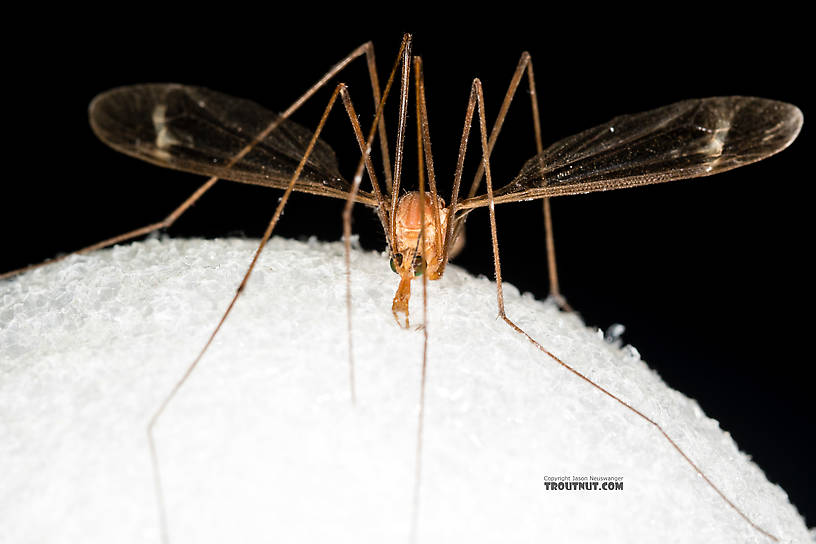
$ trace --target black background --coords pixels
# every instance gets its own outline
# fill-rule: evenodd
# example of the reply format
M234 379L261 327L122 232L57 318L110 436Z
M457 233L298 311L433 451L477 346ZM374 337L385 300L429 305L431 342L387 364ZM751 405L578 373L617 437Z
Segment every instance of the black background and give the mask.
M755 12L690 6L659 14L627 9L601 13L588 8L568 13L506 5L462 17L407 12L406 5L326 11L317 5L304 5L299 14L274 4L261 8L197 5L188 12L141 4L138 9L29 13L15 21L24 31L8 56L6 70L6 162L0 218L4 241L0 271L23 266L161 219L196 188L202 178L163 170L117 154L97 141L87 125L87 104L95 94L117 85L166 80L203 86L254 100L281 112L334 63L364 41L373 40L382 78L392 62L404 30L415 33L415 52L424 58L433 148L443 196L448 194L471 78L484 82L488 119L493 120L521 51L530 50L536 72L545 144L625 113L631 113L694 97L735 94L763 96L798 104L808 120L797 142L781 154L749 167L703 179L608 193L555 199L553 207L562 292L591 326L627 325L624 337L671 386L694 398L789 495L811 526L816 524L816 510L810 485L816 478L811 461L814 412L812 403L811 230L810 108L813 98L804 16L776 3L773 11ZM260 235L281 193L223 181L168 231L174 236ZM547 292L540 202L498 206L497 215L504 280L543 299ZM301 195L293 197L276 233L286 236L338 240L341 234L340 201ZM535 152L526 93L519 95L491 160L496 184L508 181ZM468 247L456 262L474 273L493 276L486 211L476 211L468 221ZM339 153L343 174L350 176L357 158L346 119L335 113L324 138ZM341 79L348 84L365 126L373 113L364 64L358 61ZM374 214L359 208L353 225L365 248L381 250L385 241ZM294 119L313 128L330 91L323 92ZM413 185L414 140L409 139L406 188ZM392 135L396 124L392 110L389 125Z

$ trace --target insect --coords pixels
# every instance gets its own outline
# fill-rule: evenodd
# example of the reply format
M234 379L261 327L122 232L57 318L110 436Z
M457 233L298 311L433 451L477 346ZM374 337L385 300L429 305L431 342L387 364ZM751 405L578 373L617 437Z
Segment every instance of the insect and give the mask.
M337 87L320 127L338 96L344 101L363 156L352 183L342 181L329 147L287 119L296 106L278 117L252 103L203 89L176 85L145 85L114 90L97 98L91 108L91 120L98 135L115 149L159 165L214 176L171 217L175 219L220 177L287 189L263 242L268 239L291 190L347 199L349 206L354 202L376 207L390 248L392 269L401 277L391 308L400 325L409 326L410 285L414 279L439 280L461 234L466 216L474 209L487 206L490 210L500 316L519 332L526 334L504 315L494 204L634 186L712 174L762 159L788 146L798 132L803 118L796 107L777 102L740 96L687 101L637 115L617 118L609 123L558 142L529 161L515 179L494 192L488 160L497 129L488 136L479 82L473 84L451 199L445 206L436 188L422 78L416 78L418 143L427 171L429 190L425 191L421 172L420 190L398 197L407 111L410 46L403 42L401 108L393 180L380 189L369 156L378 127L382 143L385 139L380 113L387 90L382 96L374 83L378 112L368 136L364 136L344 87ZM460 200L459 190L468 135L473 125L478 126L483 172L477 175L469 195ZM321 86L354 57L366 52L362 50L344 60L320 82ZM127 239L165 225L161 223L129 233L113 242ZM364 170L372 180L372 193L359 190ZM475 193L483 174L488 192L478 197ZM516 73L519 79L531 64L523 58ZM160 415L182 381L162 405L153 420ZM387 144L380 144L387 164ZM415 60L415 72L421 74L421 64ZM545 354L558 359L536 343ZM507 104L514 94L508 91Z

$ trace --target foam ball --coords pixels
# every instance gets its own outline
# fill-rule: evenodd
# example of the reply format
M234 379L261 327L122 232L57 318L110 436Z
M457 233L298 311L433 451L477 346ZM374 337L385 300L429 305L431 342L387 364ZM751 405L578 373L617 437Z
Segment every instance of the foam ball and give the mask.
M155 430L170 542L406 542L414 529L417 543L480 542L770 542L724 502L652 425L556 363L497 317L495 284L449 265L443 280L428 283L428 318L422 330L422 283L414 281L410 330L399 329L390 311L397 280L382 255L355 250L351 256L352 304L356 405L350 399L345 273L343 244L271 240L240 299L198 367L159 420ZM147 422L204 345L227 306L254 252L256 240L151 240L69 258L0 284L0 542L160 542L159 521L146 430ZM609 342L577 318L504 284L507 315L560 359L659 423L706 475L756 524L787 542L808 540L807 526L785 496L694 401L668 388L631 347ZM418 410L425 330L428 334L427 379L418 502L415 498ZM559 490L558 482L621 482L622 489Z

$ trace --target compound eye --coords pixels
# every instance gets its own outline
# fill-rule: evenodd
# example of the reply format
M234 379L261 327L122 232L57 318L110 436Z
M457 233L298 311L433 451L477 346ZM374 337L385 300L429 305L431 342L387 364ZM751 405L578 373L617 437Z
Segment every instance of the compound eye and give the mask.
M421 276L425 272L426 266L426 261L420 256L416 256L413 261L413 270L415 276Z
M399 273L397 269L397 267L402 265L402 254L397 254L393 256L392 256L390 260L390 266L393 272L398 274Z

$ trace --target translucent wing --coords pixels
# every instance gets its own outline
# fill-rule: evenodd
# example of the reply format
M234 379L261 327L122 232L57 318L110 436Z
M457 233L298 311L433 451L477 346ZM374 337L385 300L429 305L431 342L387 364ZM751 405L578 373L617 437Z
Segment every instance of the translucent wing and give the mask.
M145 84L117 88L98 95L90 104L89 116L92 129L101 140L118 151L161 166L188 172L277 188L286 188L314 133L248 100L233 97L207 89L176 84ZM297 191L346 199L350 185L339 174L335 154L328 145L319 139L295 186ZM234 162L236 156L268 127L274 124L278 125L256 143L245 156ZM369 193L360 193L356 201L376 207L377 200Z
M796 106L781 102L751 97L716 97L683 101L639 114L619 116L604 124L559 141L527 162L514 180L494 193L496 203L615 189L710 175L761 160L784 149L795 139L803 123L802 113ZM462 202L462 209L487 205L486 194Z

